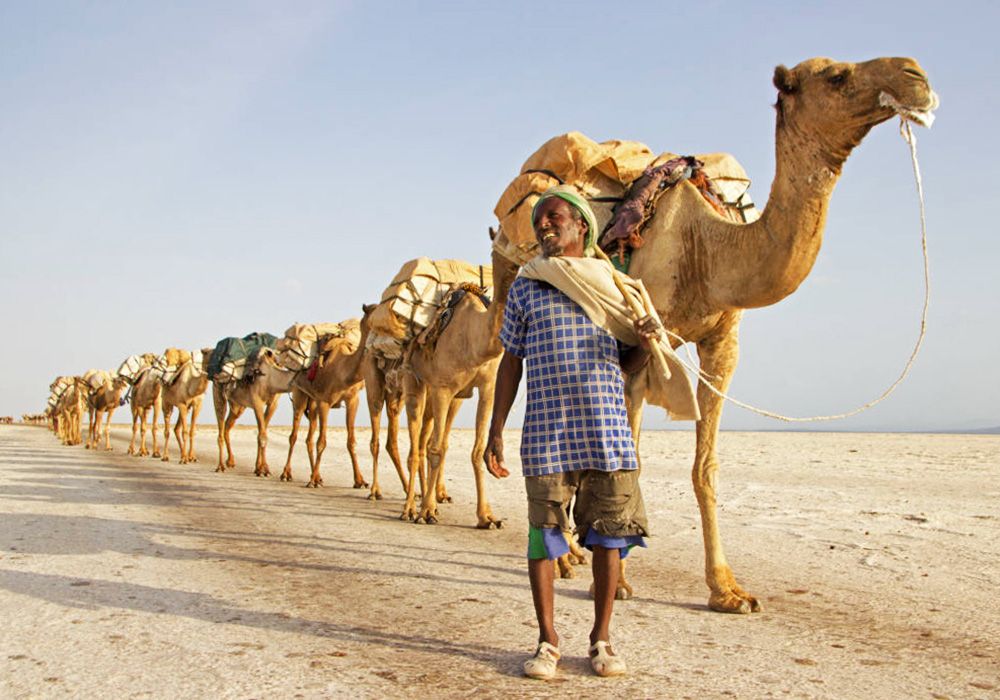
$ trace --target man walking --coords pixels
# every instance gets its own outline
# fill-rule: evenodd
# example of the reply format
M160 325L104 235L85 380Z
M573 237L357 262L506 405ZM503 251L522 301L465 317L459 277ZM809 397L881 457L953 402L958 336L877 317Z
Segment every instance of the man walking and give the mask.
M594 601L595 617L590 636L590 660L593 671L602 677L625 674L628 665L611 647L609 629L621 560L634 545L643 546L648 527L638 480L638 462L625 408L623 374L640 370L648 359L648 341L657 335L660 323L650 316L634 322L641 344L636 347L623 347L608 330L596 324L574 300L552 285L522 273L511 286L500 337L506 351L498 370L493 414L485 457L487 469L496 477L505 477L502 432L524 370L527 364L527 403L520 450L529 508L528 571L540 635L535 654L523 664L525 676L544 679L554 677L560 656L559 639L554 626L554 574L552 560L569 551L562 531L569 529L567 509L574 498L573 517L580 543L593 551ZM574 188L561 186L546 191L532 209L532 224L544 259L591 257L597 232L593 210Z

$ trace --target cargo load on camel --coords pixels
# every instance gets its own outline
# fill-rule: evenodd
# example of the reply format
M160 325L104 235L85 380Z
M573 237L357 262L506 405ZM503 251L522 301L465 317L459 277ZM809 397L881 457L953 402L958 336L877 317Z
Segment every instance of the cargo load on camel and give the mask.
M620 269L626 269L631 249L642 245L642 229L655 209L656 200L666 189L686 180L696 187L709 205L722 215L739 222L752 222L760 216L748 194L750 182L744 170L730 154L719 153L680 157L671 153L656 155L641 142L613 140L597 143L577 131L551 138L526 160L519 174L503 192L494 210L501 226L493 242L494 250L515 264L522 265L538 253L531 220L532 207L539 196L551 187L562 184L574 185L589 201L597 219L599 243Z
M242 379L245 371L248 359L252 357L263 347L276 348L278 338L268 333L259 333L255 332L241 338L229 337L220 340L215 347L210 358L207 370L209 377L212 381L222 383Z
M107 385L112 384L112 377L111 373L105 370L90 369L86 371L82 377L84 381L92 391L96 391Z
M169 348L153 363L153 368L159 375L160 381L168 386L174 383L180 374L180 372L186 365L191 364L193 376L197 376L202 372L203 362L203 352L199 350L193 352L178 348Z
M318 340L324 336L345 337L356 346L360 338L360 322L356 319L351 319L341 323L295 324L286 330L284 336L276 344L278 362L287 369L300 370L308 368L315 362L317 355Z
M371 329L366 344L367 348L383 358L394 360L402 357L406 344L431 323L448 292L456 285L469 284L488 289L492 281L492 270L491 266L475 265L459 260L431 260L425 257L421 257L404 264L383 293L379 304L370 314Z
M142 372L150 367L142 355L131 355L124 360L116 371L117 376L121 377L127 380L129 384L134 384Z

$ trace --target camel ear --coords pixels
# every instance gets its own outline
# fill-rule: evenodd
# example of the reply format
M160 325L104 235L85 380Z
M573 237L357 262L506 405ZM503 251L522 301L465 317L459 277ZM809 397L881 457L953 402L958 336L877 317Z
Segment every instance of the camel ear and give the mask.
M367 314L374 310L377 306L377 304L363 304L362 309L364 314Z
M798 81L794 73L783 65L778 65L775 69L773 80L774 85L782 94L792 94L797 92L799 86Z
M498 233L497 229L496 231L491 225L488 229L489 233L489 237L491 241L494 241Z

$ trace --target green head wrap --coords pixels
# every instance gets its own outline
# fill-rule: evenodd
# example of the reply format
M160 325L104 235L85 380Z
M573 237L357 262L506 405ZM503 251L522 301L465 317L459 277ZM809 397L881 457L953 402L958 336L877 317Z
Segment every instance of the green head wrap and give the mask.
M562 199L575 208L580 212L587 224L588 228L584 242L584 255L589 258L594 256L595 242L598 231L595 214L587 201L575 187L568 185L559 185L546 190L534 204L531 214L532 227L534 227L535 215L539 207L545 200L555 197Z

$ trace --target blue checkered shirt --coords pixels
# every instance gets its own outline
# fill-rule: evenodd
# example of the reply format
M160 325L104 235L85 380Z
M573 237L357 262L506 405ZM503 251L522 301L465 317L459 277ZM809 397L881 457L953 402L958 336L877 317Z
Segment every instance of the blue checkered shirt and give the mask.
M591 469L607 471L636 469L638 465L624 400L624 386L618 342L609 332L593 323L580 307L567 296L547 283L518 276L510 288L500 338L506 351L523 359L527 377L527 403L521 442L521 455L524 477Z

